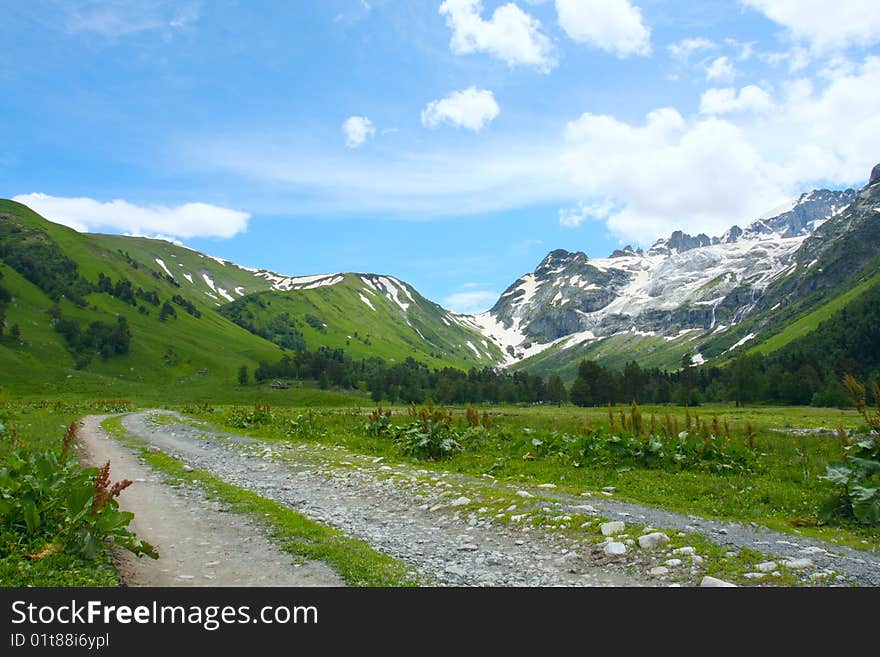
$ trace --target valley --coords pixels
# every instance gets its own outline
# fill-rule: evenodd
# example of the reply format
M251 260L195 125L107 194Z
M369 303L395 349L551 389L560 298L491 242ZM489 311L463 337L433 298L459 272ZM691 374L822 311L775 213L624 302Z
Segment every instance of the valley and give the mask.
M0 583L16 585L135 585L208 585L220 571L245 577L224 582L263 586L265 573L236 566L246 552L272 562L276 582L328 585L572 586L743 585L878 585L880 499L870 466L876 456L880 369L877 313L880 306L880 167L861 190L817 190L720 237L675 232L646 251L626 247L603 259L557 248L508 288L487 312L467 316L443 308L394 275L359 272L291 276L237 265L164 240L77 232L47 220L19 203L0 200L0 454L9 472L44 472L51 461L75 481L67 435L62 449L54 437L81 421L81 461L99 467L106 457L134 484L119 497L120 509L135 508L131 529L158 548L158 562L114 553L114 567L103 543L74 549L48 530L58 502L23 503L13 476L0 476L6 532L25 547L0 559ZM156 500L176 513L155 514Z

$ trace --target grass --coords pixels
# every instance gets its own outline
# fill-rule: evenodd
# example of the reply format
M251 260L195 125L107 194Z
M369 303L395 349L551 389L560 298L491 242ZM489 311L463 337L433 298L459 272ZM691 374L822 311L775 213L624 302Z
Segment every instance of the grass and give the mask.
M299 558L323 561L336 571L345 582L352 586L380 587L401 586L416 586L417 582L402 563L375 550L364 542L348 537L339 530L319 524L283 505L260 496L243 488L226 483L203 470L196 469L186 473L181 462L163 453L152 453L143 448L146 444L129 436L122 425L119 417L104 420L102 426L109 434L131 446L142 447L141 455L149 465L165 474L171 482L183 482L200 485L209 495L229 505L232 511L250 515L266 525L271 539L287 552Z
M801 526L815 523L817 509L833 489L819 477L827 464L841 459L841 448L836 438L820 435L793 436L770 429L833 427L857 428L861 423L855 412L831 409L761 407L744 409L718 405L695 410L704 420L715 416L730 423L733 441L744 442L745 424L749 420L757 432L754 470L720 475L709 471L650 469L638 467L575 466L571 457L564 455L524 460L533 437L558 432L576 433L607 423L607 409L580 409L573 407L487 407L495 422L486 440L467 444L461 453L443 461L421 461L401 455L389 438L368 435L364 428L367 418L362 409L273 409L274 419L269 425L240 429L227 424L232 408L217 408L211 413L199 413L198 418L243 435L290 443L308 442L343 447L351 452L384 457L387 462L415 464L427 470L480 476L489 474L504 482L552 483L572 495L614 486L616 498L681 512L728 520L752 522L797 535L808 536L863 549L880 548L880 530L852 524ZM670 412L684 425L681 408L643 407L643 417ZM406 409L395 408L394 424L409 422ZM464 425L463 409L457 409L457 423Z

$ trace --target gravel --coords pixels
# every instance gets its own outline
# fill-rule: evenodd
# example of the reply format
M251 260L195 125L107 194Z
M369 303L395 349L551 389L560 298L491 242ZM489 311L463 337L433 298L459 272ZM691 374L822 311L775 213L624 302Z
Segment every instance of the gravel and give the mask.
M555 527L567 528L568 514L597 515L597 520L619 518L629 524L660 529L668 535L700 534L733 554L746 547L766 555L766 561L812 563L797 572L805 582L822 584L880 586L880 555L873 551L857 550L749 524L716 520L615 500L608 489L601 495L571 495L550 488L508 484L487 476L481 478L426 470L413 466L384 464L382 459L353 454L341 448L310 443L297 445L260 441L186 424L154 424L153 411L125 416L122 424L133 434L194 467L203 469L226 481L282 503L322 523L334 526L415 568L429 583L441 585L546 586L662 586L648 571L664 562L661 549L653 559L637 549L624 557L606 558L602 546L530 522L537 512L553 518ZM506 522L470 510L463 498L480 505L481 490L508 497ZM698 570L680 575L683 583L701 581ZM702 561L691 561L691 568L701 568ZM613 533L620 534L625 528L616 524Z

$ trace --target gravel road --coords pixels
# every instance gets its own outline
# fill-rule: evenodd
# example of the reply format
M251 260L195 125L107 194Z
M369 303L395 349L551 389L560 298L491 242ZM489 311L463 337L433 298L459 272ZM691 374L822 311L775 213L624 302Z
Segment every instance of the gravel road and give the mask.
M419 572L427 584L461 586L662 586L699 583L706 566L699 555L637 548L640 528L648 526L673 537L700 534L723 548L731 559L743 547L760 552L778 564L751 574L753 583L772 582L774 571L796 576L803 584L880 585L880 554L855 550L750 525L710 520L610 499L602 493L577 497L557 491L550 486L525 486L483 478L441 473L407 465L385 464L381 459L351 453L343 449L310 443L297 445L252 439L187 423L155 422L162 410L125 415L122 425L135 436L197 468L286 505L319 522L336 527L367 542ZM626 554L609 556L604 544L596 544L596 530L579 532L577 523L585 517L594 518L583 525L622 520L628 527L605 542L618 541L627 546ZM254 559L247 546L241 554Z

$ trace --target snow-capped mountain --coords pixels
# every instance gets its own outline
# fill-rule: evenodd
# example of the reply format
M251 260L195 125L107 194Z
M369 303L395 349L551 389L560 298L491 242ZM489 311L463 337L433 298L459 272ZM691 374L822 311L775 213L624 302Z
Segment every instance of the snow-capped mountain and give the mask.
M655 243L646 253L628 246L606 258L590 259L583 252L551 251L534 270L511 284L491 309L473 319L473 324L503 349L509 365L553 347L564 349L624 333L675 339L691 331L703 335L723 332L749 315L768 286L792 271L805 240L856 200L859 193L851 189L843 191L815 190L753 221L744 230L735 225L719 237L693 236L677 231Z

